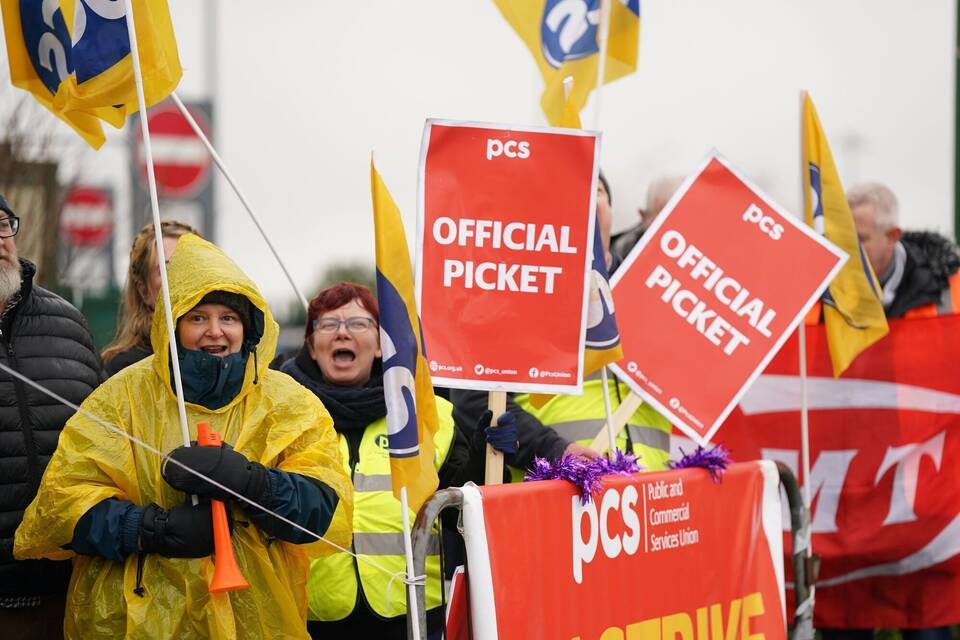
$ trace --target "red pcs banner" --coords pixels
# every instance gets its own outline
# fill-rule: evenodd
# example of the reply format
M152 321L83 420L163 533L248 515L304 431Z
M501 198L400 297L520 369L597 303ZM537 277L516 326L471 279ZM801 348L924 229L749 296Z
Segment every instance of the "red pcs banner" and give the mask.
M960 623L960 375L960 315L933 318L890 321L890 334L858 357L840 379L833 378L823 326L807 327L813 550L823 558L816 593L815 626L833 628L926 627ZM725 423L721 439L739 460L762 458L783 461L799 475L800 445L798 345L795 337L786 343Z
M715 152L680 189L618 270L611 283L625 357L613 367L621 379L691 437L702 442L709 441L731 409L847 258L845 254L773 203Z
M428 119L421 148L417 284L426 354L434 384L473 389L578 393L582 387L583 343L586 325L587 280L591 261L599 145L597 134L565 129L524 129Z
M778 473L772 462L734 464L718 484L702 469L636 474L628 477L608 476L590 502L584 506L576 489L568 482L554 481L464 488L464 512L473 632L474 639L650 640L732 638L775 640L786 639Z

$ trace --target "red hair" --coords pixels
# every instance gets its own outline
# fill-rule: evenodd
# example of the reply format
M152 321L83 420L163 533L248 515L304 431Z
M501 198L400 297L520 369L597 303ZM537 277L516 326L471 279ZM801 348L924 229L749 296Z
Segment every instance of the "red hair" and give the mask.
M340 282L322 290L310 301L305 331L305 339L309 338L313 332L313 324L325 313L339 308L355 300L367 311L372 315L375 321L379 324L379 309L377 301L369 288L360 284L345 282Z

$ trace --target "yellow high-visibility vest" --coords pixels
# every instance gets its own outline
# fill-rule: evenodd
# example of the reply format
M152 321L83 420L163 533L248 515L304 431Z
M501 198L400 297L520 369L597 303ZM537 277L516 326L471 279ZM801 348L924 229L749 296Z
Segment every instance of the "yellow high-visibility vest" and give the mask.
M352 475L354 490L353 533L353 551L362 558L369 559L390 572L405 575L406 567L402 528L401 504L392 493L389 455L387 449L387 427L385 419L379 419L366 427L359 448L359 459L354 469L350 470L348 444L343 435L338 436L341 460L348 474ZM364 598L379 616L390 618L406 614L406 587L401 579L393 579L388 598L387 591L390 576L362 561L357 561L346 553L340 552L312 562L307 583L309 619L323 621L343 620L352 612L357 601L357 588L362 585ZM436 525L428 545L426 565L426 610L438 607L442 604L439 546L439 530ZM436 402L440 427L435 437L435 466L439 470L448 455L454 437L453 406L443 398L437 397ZM414 522L416 514L410 511L410 523Z

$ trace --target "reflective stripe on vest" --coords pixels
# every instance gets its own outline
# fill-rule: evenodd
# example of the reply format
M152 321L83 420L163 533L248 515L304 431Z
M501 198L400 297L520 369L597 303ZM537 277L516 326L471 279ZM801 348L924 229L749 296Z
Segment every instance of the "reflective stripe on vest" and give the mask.
M631 442L635 444L642 444L660 450L669 452L670 444L670 433L664 431L656 427L627 424L627 431Z
M397 555L405 558L404 538L402 533L358 533L353 534L354 551L359 555L376 556L384 556ZM440 551L440 542L438 534L432 534L428 541L428 555L438 555Z
M389 455L386 449L387 431L385 419L379 419L365 428L359 448L359 459L352 473L354 487L353 550L361 558L367 559L391 573L405 574L406 566L402 530L401 504L392 494ZM344 619L352 612L357 601L358 574L364 598L374 612L386 619L406 614L405 584L400 580L391 580L391 576L364 562L355 560L347 554L341 552L312 561L308 581L309 619L331 621ZM440 541L436 528L428 543L426 596L428 610L441 606ZM438 396L436 402L440 428L435 437L435 468L439 469L449 452L453 440L454 430L451 404ZM339 438L342 464L349 474L349 450L342 434ZM417 514L411 512L411 523ZM391 592L387 598L388 583Z

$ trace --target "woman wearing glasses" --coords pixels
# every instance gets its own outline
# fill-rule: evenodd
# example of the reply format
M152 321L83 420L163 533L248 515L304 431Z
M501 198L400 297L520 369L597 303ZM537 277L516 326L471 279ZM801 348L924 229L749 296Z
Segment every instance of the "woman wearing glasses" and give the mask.
M405 573L400 502L392 496L387 438L386 413L380 343L378 303L369 289L361 285L341 282L322 291L310 302L304 344L297 356L284 363L280 368L317 395L332 416L339 439L342 464L353 480L355 493L354 526L354 552L393 572ZM359 637L406 638L406 603L404 583L341 552L312 563L308 584L309 630L313 638L341 637L348 632ZM483 477L484 436L489 425L489 415L475 429L472 425L466 430L454 423L451 404L439 396L436 400L440 427L434 441L440 489ZM431 543L432 554L427 557L426 605L429 630L439 632L442 614L439 545ZM515 423L501 419L496 440L508 434L513 447L501 445L503 451L516 451Z

